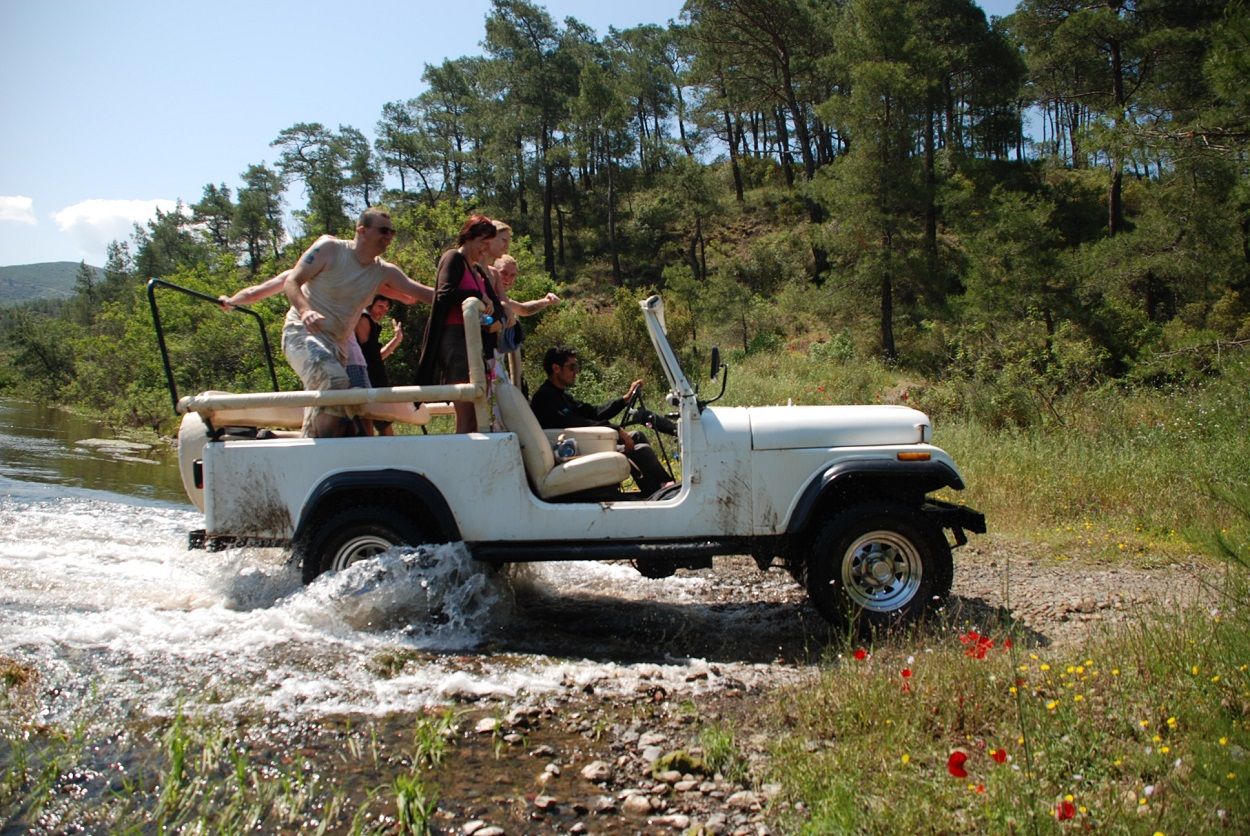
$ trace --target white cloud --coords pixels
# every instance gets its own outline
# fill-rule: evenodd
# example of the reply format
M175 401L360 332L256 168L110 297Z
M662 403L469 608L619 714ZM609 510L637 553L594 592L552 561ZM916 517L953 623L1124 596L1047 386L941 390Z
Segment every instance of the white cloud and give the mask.
M33 199L25 196L0 196L0 221L8 221L32 225L37 225L37 220L33 208Z
M71 238L80 254L90 261L93 257L102 263L101 257L109 243L115 240L127 240L131 234L135 223L143 224L154 217L157 209L166 212L173 211L177 205L175 201L163 199L143 200L122 200L90 199L67 207L52 215L60 230Z

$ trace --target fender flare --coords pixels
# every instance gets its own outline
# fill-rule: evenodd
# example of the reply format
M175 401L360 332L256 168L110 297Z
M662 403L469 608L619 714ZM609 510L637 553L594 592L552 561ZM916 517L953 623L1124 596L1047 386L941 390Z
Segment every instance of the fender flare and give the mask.
M929 492L947 487L963 491L964 484L958 473L950 465L940 461L916 462L901 462L889 459L849 459L833 463L819 476L809 482L796 503L787 526L787 534L797 534L804 530L823 498L831 491L852 486L855 481L870 481L877 484L889 483L898 485L897 494L915 497L918 506Z
M349 471L333 474L318 484L310 494L300 514L300 518L292 539L296 542L306 533L322 507L349 494L367 491L373 500L390 499L407 494L439 529L444 542L454 542L461 539L457 523L446 500L434 484L424 475L401 469L383 469L379 470Z

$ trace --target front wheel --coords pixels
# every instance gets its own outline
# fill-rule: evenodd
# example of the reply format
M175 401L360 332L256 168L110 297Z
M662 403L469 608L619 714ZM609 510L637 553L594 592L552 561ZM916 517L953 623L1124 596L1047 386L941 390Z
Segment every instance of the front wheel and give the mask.
M907 621L945 600L950 591L953 578L953 563L950 548L942 531L915 508L896 504L873 504L852 507L823 522L815 533L806 561L805 584L814 606L831 623L861 623L881 627Z
M422 528L398 508L385 505L366 504L353 506L335 512L309 532L297 549L297 556L302 566L304 583L309 583L324 572L341 570L354 563L377 555L397 545L416 546L430 541Z

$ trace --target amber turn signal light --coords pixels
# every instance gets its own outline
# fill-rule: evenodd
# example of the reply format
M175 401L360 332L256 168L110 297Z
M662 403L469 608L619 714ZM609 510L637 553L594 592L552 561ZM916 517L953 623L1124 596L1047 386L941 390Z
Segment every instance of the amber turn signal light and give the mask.
M899 461L928 461L932 458L930 452L915 451L913 452L900 452L896 455Z

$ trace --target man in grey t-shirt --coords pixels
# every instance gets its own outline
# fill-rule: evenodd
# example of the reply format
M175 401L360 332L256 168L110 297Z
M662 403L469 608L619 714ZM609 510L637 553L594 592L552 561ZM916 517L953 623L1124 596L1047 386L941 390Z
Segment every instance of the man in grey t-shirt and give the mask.
M372 206L360 215L354 239L347 241L324 235L311 245L287 276L283 289L291 305L283 328L282 345L284 353L307 390L345 389L351 386L344 364L343 345L352 336L362 308L377 294L408 304L433 301L433 288L411 280L399 267L380 258L396 234L387 211ZM305 411L304 434L309 437L337 437L354 434L353 418L357 410L351 407L319 407Z

